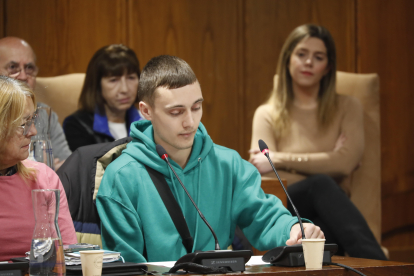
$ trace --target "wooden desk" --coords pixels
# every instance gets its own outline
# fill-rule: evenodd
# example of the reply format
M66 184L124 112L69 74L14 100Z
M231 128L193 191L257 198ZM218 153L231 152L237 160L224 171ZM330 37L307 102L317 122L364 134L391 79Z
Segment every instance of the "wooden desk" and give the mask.
M382 261L345 257L334 256L331 262L340 263L349 266L358 270L367 275L385 276L394 275L414 275L414 263L405 263L389 261ZM318 270L306 271L305 267L297 267L293 268L285 267L275 267L277 266L267 265L247 266L245 273L237 273L225 274L228 275L244 275L248 274L250 276L269 276L286 275L290 276L309 275L338 276L343 275L352 276L357 274L353 272L337 266L323 266L323 270ZM151 265L148 266L149 271L157 271L156 275L160 275L164 272L168 272L170 268ZM195 274L185 274L188 275L197 275Z

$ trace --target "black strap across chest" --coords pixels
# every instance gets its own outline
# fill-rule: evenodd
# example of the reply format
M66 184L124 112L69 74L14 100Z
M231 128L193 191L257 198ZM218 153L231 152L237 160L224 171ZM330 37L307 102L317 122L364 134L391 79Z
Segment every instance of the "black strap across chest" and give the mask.
M170 189L163 175L159 172L145 165L150 177L154 184L174 224L182 239L182 242L188 253L192 252L193 243L193 239L190 234L187 224L182 211L180 207Z

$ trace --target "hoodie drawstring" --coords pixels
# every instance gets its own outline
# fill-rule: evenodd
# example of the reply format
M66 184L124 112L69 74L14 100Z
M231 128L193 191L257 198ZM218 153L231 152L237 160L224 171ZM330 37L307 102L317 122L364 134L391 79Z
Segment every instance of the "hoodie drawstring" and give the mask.
M177 195L179 195L178 191L177 190L176 185L174 180L175 176L174 177L171 169L171 167L170 169L168 165L168 170L170 175L171 183L172 181L172 186L174 190L174 193ZM179 206L183 206L180 200L180 198L181 197L177 196L176 200L178 201ZM183 213L184 215L184 212Z

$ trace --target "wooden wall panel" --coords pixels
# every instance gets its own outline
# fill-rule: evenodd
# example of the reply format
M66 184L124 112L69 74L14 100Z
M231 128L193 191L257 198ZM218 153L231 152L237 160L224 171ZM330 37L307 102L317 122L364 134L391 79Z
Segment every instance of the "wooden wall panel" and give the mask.
M245 159L250 145L252 116L256 108L265 101L272 87L272 82L280 49L288 34L297 26L306 23L322 24L330 30L336 42L339 70L365 73L378 72L381 79L381 119L383 199L383 226L385 237L384 242L412 244L414 240L410 236L399 241L395 237L414 223L413 215L405 220L401 215L414 208L414 163L411 159L414 154L414 124L410 110L414 103L409 84L414 62L410 47L414 42L414 36L410 29L410 17L414 9L414 1L408 0L383 1L371 0L345 0L341 1L321 0L206 0L154 1L134 0L58 0L0 0L0 35L18 36L27 40L37 53L41 76L51 76L76 72L85 72L87 64L95 51L102 46L114 43L124 43L135 50L143 66L151 57L162 54L170 54L180 56L190 64L199 78L205 100L203 122L215 142L236 149Z
M186 60L193 68L201 83L205 99L203 120L215 142L239 150L243 149L238 131L242 129L243 103L241 77L241 53L240 49L241 41L239 31L241 27L241 2L236 0L226 1L164 1L92 0L88 1L74 0L51 1L47 0L26 1L22 0L7 1L7 12L12 15L8 21L7 35L22 37L30 43L37 54L40 76L49 76L86 71L87 64L95 51L102 46L113 43L124 43L135 50L142 66L152 57L163 54L176 55Z
M6 18L5 9L4 11L5 0L0 0L0 38L3 37L4 37L4 31Z
M244 69L245 75L245 111L244 122L246 123L244 135L244 150L241 156L248 158L247 151L250 147L251 125L255 109L265 101L269 95L273 85L273 77L276 72L276 65L280 51L287 37L293 29L302 24L311 23L322 25L329 29L336 43L339 70L351 72L355 72L355 0L339 1L321 0L305 1L301 0L285 1L281 0L277 1L271 0L262 1L249 0L245 2L245 35L244 39L245 49Z
M384 236L383 243L388 246L411 246L414 250L414 238L408 239L401 239L395 238L410 230L413 235L414 217L414 164L413 160L414 150L414 127L413 114L414 98L412 94L412 73L414 69L414 56L411 51L414 44L414 34L411 30L414 1L408 0L385 1L380 3L375 0L359 0L357 8L358 18L358 72L377 72L380 77L381 87L380 91L381 107L381 136L382 162L383 232Z
M103 46L114 43L125 43L127 30L126 14L126 0L113 1L109 0L61 0L57 1L43 0L30 1L20 0L8 0L6 6L8 17L6 35L20 37L28 41L32 46L37 55L40 76L50 76L78 72L85 72L88 62L96 50Z
M137 52L144 64L151 58L158 55L166 54L179 56L188 62L196 74L200 82L204 98L202 122L215 142L239 151L243 150L239 137L242 132L244 123L242 119L243 110L242 81L240 74L242 67L240 63L242 57L239 48L242 41L238 31L241 27L241 2L236 0L226 1L215 0L211 1L166 1L159 0L155 1L130 1L128 6L130 27L129 34L129 43Z

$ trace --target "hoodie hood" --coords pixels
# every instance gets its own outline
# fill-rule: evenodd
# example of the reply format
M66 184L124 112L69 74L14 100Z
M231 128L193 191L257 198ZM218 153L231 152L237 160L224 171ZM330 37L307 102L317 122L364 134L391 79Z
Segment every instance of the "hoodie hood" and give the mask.
M130 135L135 143L129 143L125 151L124 152L140 162L148 166L168 177L170 176L169 168L166 166L166 162L159 156L156 150L156 145L154 141L154 136L153 127L151 121L144 120L142 121L138 121L131 124L131 131ZM169 159L171 164L174 168L176 170L182 171L184 174L197 166L199 159L203 160L209 153L213 146L213 142L203 124L200 122L195 136L193 145L189 160L185 168L183 170L173 159Z

